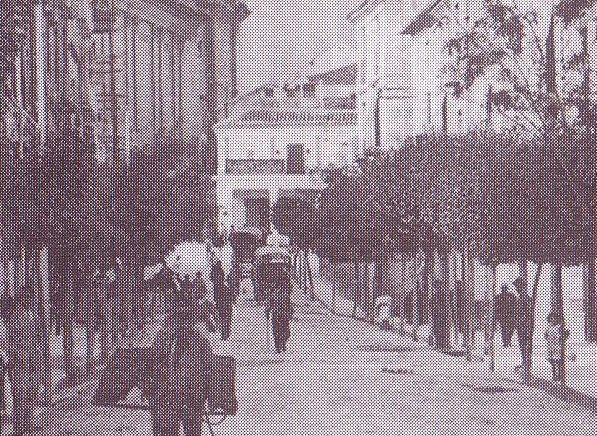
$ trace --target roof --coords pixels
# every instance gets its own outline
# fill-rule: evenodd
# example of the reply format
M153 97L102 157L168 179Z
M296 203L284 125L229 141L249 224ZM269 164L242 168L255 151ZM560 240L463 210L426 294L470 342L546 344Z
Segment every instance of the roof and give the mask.
M331 71L316 74L309 77L309 82L320 82L325 85L356 85L357 71L357 64L355 63L350 65L344 66Z
M247 110L236 116L230 117L216 124L215 128L225 129L242 128L268 128L291 127L342 125L356 125L357 121L357 115L355 111L351 110L328 110L301 108L289 109L263 108L253 108Z
M446 0L433 0L431 4L424 9L418 14L415 17L405 28L402 33L407 34L415 34L426 28L430 27L436 20L432 14L435 8L439 5Z

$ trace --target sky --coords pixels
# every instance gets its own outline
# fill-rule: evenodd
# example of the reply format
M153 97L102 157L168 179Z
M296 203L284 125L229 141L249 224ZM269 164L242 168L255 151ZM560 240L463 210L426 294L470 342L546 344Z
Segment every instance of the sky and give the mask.
M246 0L247 5L252 12L250 16L242 23L238 41L238 68L239 90L242 94L263 84L301 77L310 60L336 45L352 46L352 27L346 19L347 14L359 4L361 0Z

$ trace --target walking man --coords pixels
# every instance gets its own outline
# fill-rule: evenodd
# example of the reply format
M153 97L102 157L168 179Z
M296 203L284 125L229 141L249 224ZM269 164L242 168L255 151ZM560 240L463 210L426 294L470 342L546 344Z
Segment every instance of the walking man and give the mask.
M216 259L211 268L211 277L210 277L214 287L214 299L220 322L221 328L221 336L222 340L226 340L230 337L232 316L233 314L234 294L225 282L225 274L223 268L221 259Z
M502 338L504 347L510 347L513 334L517 323L516 321L517 315L516 313L518 305L517 299L513 294L509 292L507 285L503 285L501 289L501 294L495 297L494 305L495 309L495 320L500 323Z
M449 338L448 311L450 310L449 297L444 282L440 280L436 280L433 284L433 293L430 300L430 305L431 309L433 333L436 348L442 350L448 350L450 343Z
M293 308L291 300L291 295L292 287L289 275L284 265L279 263L277 267L273 272L271 281L268 287L268 313L271 317L275 348L277 353L285 352L290 335L290 324L293 314Z

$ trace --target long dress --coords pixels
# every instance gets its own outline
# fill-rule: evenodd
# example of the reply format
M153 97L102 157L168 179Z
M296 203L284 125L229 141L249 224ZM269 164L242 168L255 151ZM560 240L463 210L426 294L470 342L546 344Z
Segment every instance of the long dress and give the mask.
M208 359L212 353L209 341L201 334L197 332L191 327L185 327L181 330L171 324L160 332L156 338L152 351L151 382L149 389L150 405L154 436L176 436L181 422L187 436L201 436L201 422L207 394Z

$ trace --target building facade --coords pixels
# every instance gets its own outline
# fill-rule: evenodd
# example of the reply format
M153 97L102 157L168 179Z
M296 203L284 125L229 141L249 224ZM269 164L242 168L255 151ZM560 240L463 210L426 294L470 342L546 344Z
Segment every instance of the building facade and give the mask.
M415 53L411 50L410 37L400 33L412 15L413 6L418 8L417 1L387 0L369 0L364 2L347 16L348 20L353 24L357 38L358 68L356 93L358 120L359 140L363 149L379 148L397 148L412 131L411 116L413 101L413 94L410 64L411 58Z
M236 36L238 28L249 12L244 3L233 0L198 2L180 0L173 4L153 1L132 0L119 5L112 12L108 3L96 8L94 15L92 92L96 111L99 115L96 121L96 136L98 144L98 157L109 159L115 146L126 152L132 149L169 153L168 148L177 145L196 146L198 152L204 153L206 171L215 173L215 143L212 130L213 124L227 116L227 106L236 93Z
M485 13L485 2L481 0L369 0L364 2L348 16L358 36L358 64L357 101L359 139L365 148L400 148L407 137L435 133L454 135L463 134L469 131L489 129L497 131L508 130L525 131L534 129L528 124L541 122L530 111L506 109L500 100L501 92L509 92L510 83L499 76L496 69L487 68L468 85L464 84L467 59L466 47L452 44L476 25ZM559 1L544 2L537 0L517 3L518 10L536 18L533 32L527 32L521 37L522 50L509 68L532 83L539 74L534 70L541 55L536 49L537 41L544 49L552 11ZM570 71L569 62L583 50L582 34L577 25L569 26L558 16L554 23L557 88L564 94L571 83L580 83L578 72ZM584 18L586 49L586 67L590 100L595 103L594 89L597 40L594 6Z
M250 104L240 104L229 118L217 124L215 128L218 146L218 172L216 179L219 214L219 230L225 233L245 226L258 227L268 233L270 229L270 209L280 197L292 197L315 194L324 187L321 171L327 167L352 162L361 153L356 142L356 113L351 107L340 109L336 108L344 98L332 99L329 88L318 91L313 82L294 87L263 87L245 98Z

